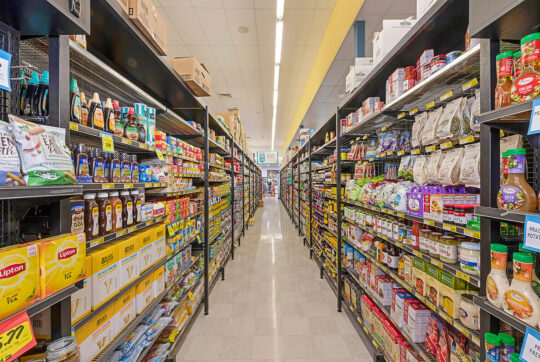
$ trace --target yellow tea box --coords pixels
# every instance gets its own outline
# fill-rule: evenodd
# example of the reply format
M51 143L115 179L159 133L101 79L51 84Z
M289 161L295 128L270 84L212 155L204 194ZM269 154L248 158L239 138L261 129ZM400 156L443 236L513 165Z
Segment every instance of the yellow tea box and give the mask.
M114 314L114 305L113 303L89 321L76 330L75 335L80 351L80 361L90 361L104 349L115 337Z
M139 277L139 236L135 235L117 243L119 252L119 276L118 289L122 288L134 280Z
M90 254L85 257L85 272L87 277L83 281L83 288L79 289L71 295L71 319L72 325L82 318L86 316L91 310L92 303L91 292L90 277L92 273L92 258Z
M77 282L85 277L85 266L86 248L85 233L65 235L44 240L37 243L40 249L41 294L42 298L55 293Z
M92 293L92 309L96 309L102 304L116 294L118 290L119 268L118 246L114 244L91 253L92 257L92 273L90 279L91 279Z
M151 274L136 285L136 310L137 314L142 313L147 306L152 302L153 298L153 289L154 285L153 283L154 279L153 274Z
M114 304L115 308L115 334L117 335L135 318L136 314L136 291L134 286L116 300Z
M154 241L153 237L154 233L152 233L150 229L139 234L140 238L139 263L139 273L141 273L153 264L155 260Z
M34 243L21 246L15 246L0 249L0 318L4 318L31 304L40 298L40 283L38 246Z
M154 246L155 260L152 262L154 263L160 260L166 256L166 229L164 224L159 224L151 229L152 237L154 241Z
M153 272L154 281L153 282L153 299L154 299L160 295L165 289L165 267L163 266L157 269L157 270Z

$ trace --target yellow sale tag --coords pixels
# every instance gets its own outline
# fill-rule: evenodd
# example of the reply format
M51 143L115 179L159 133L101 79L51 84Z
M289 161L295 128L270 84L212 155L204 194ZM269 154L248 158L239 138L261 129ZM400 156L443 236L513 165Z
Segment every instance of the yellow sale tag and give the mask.
M416 108L412 110L409 112L409 115L413 115L417 113L418 112L418 108Z
M90 247L94 247L100 245L104 243L104 239L105 238L101 237L97 239L95 239L90 243Z
M397 115L397 119L401 119L401 118L405 117L406 113L404 112L401 113Z
M105 132L101 132L102 144L102 148L104 152L110 153L114 153L114 141L112 135Z
M456 271L456 276L468 282L470 282L470 276L460 271Z
M480 342L479 338L475 335L471 333L470 336L472 341L478 346L480 346Z
M500 137L504 137L504 131L502 130L500 130Z
M114 188L114 184L110 183L105 183L101 185L102 189L112 189Z
M132 140L126 138L123 138L122 137L121 142L125 144L132 145Z
M431 226L434 226L434 221L426 219L424 219L424 223Z
M431 102L427 104L426 104L425 108L426 110L434 107L435 106L435 102L433 101Z
M413 149L412 151L411 149L411 154L420 154L420 149Z
M381 129L381 131L384 131L388 129L388 127L387 126L383 126Z
M393 151L389 151L386 153L388 156L393 155L394 152Z
M452 97L453 93L451 90L441 96L440 99L442 101L443 101L451 97Z
M404 218L405 214L404 216L404 213L398 212L397 215L402 218Z
M450 230L448 231L456 232L456 226L447 224L443 224L443 229Z
M418 252L420 251L413 250L413 254L418 257L422 258L422 253Z
M134 188L132 187L134 186L133 183L128 183L124 184L124 189Z
M425 151L428 152L432 152L436 150L436 146L429 146L425 148Z
M472 136L470 136L463 138L459 139L459 144L465 144L470 143L475 141L474 136L470 135Z
M162 153L159 149L156 149L156 153L158 157L158 158L160 161L164 161L164 157Z
M137 229L137 227L135 226L131 226L133 227L128 228L127 232L132 233L136 231Z
M452 142L445 142L447 143L442 143L440 146L441 149L447 149L452 147Z
M119 237L124 235L128 232L124 229L122 230L121 230L117 232L116 233L116 237Z
M168 225L167 227L169 235L169 236L173 236L175 232L174 231L174 227L173 229L172 225Z
M443 268L443 264L440 262L436 260L432 259L431 262L435 265L442 269Z
M475 78L470 81L466 83L462 86L462 88L464 91L469 89L478 84L478 82L477 78Z
M190 292L192 291L188 292L188 297L193 303L194 299L194 296L192 292Z
M77 131L78 131L78 124L74 123L75 122L70 122L70 130Z
M366 140L367 139L367 135L365 135L361 138L364 140Z

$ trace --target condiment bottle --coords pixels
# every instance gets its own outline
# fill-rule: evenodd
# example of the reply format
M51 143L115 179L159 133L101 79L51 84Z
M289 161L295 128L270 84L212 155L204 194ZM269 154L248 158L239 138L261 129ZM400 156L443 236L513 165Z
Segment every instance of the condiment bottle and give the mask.
M104 161L101 149L93 149L91 153L91 171L93 178L93 182L98 183L104 182L105 178L105 174Z
M80 360L80 354L77 342L75 337L62 337L48 344L45 355L46 361L51 362L76 362Z
M19 91L20 98L19 113L20 115L24 115L25 104L26 100L27 90L28 86L26 78L24 72L25 71L21 69L19 72L19 78L20 78L19 82L20 92Z
M135 154L130 156L131 158L131 182L139 182L139 169L137 160L137 156Z
M77 123L81 123L81 101L80 97L79 90L76 79L72 79L71 82L70 86L71 100L71 121Z
M44 71L41 76L39 82L37 91L33 100L35 113L32 115L37 116L44 116L48 115L48 99L49 77L49 71Z
M90 103L89 107L88 122L90 126L96 129L104 131L105 130L104 117L103 112L98 93L94 91L93 97Z
M495 109L505 107L511 104L511 100L510 95L512 87L513 60L514 52L510 51L505 52L501 53L496 56L496 62L497 82L495 90Z
M129 138L127 139L137 140L138 138L138 133L139 131L136 122L135 114L134 109L133 107L130 107L126 118L124 130L124 137Z
M516 252L513 255L513 279L508 290L504 294L504 300L503 307L506 312L532 326L537 326L539 322L540 310L540 299L536 294L532 288L531 281L532 281L533 259L532 255L526 253Z
M130 192L128 191L123 191L122 190L120 199L122 200L122 220L123 228L125 228L132 225L133 223L133 202L130 196Z
M109 200L111 204L112 208L112 231L117 231L123 228L123 211L122 202L118 195L118 191L110 192L110 196Z
M137 190L132 190L131 192L131 196L133 203L133 217L134 223L136 223L141 222L142 218L142 202L139 196L139 191Z
M497 308L501 308L503 305L503 301L505 293L510 286L506 272L507 257L508 249L506 245L498 244L491 244L491 270L487 277L486 288L487 299Z
M121 111L120 110L119 103L116 99L113 102L113 110L115 121L115 134L122 137L124 134L124 125L122 121Z
M521 51L517 51L514 53L513 64L514 68L513 73L513 79L517 79L520 75L522 70L521 57Z
M104 118L105 126L106 131L112 134L115 134L115 127L116 121L113 107L112 102L110 98L107 98L104 106L103 109Z
M536 210L537 202L536 194L532 188L527 182L524 175L525 171L526 150L524 148L507 150L506 154L508 171L508 177L505 185L501 187L497 196L497 200L498 208L503 209L524 211L528 212L532 212Z
M120 153L115 151L111 159L110 173L110 177L109 178L111 182L116 183L122 183L121 166Z
M99 210L99 235L102 236L112 231L112 222L113 224L112 217L113 215L112 210L112 206L108 198L107 192L99 192L97 198L97 202Z
M96 195L95 193L88 193L83 195L84 202L85 208L84 214L85 222L85 229L86 239L89 240L93 239L99 235L99 209L98 205L95 201Z
M122 182L131 182L131 162L129 159L129 155L125 153L122 153L121 158L121 176Z
M31 75L31 77L28 84L23 111L23 115L29 116L37 114L37 110L35 110L34 105L34 99L36 95L38 88L39 78L38 73L34 71Z
M454 237L446 235L440 238L439 245L439 256L440 260L446 263L453 264L457 263L458 259L458 244Z
M89 164L88 155L86 152L86 148L85 144L79 144L77 147L76 151L75 168L75 172L76 176L82 177L86 177L90 176L90 171Z
M516 342L514 337L505 333L499 333L498 336L500 338L501 342L501 361L505 361L510 362L510 356L515 350L515 346Z
M102 182L112 182L112 180L110 176L111 170L113 153L108 153L103 152L104 164L104 181Z
M146 120L146 105L141 103L135 103L134 106L135 106L134 111L135 109L136 122L138 130L138 136L137 140L142 143L146 143L146 129L144 125Z
M82 92L80 92L81 112L81 124L85 126L88 126L88 114L89 112L87 102L85 96L86 95Z
M77 198L70 199L71 229L71 233L74 234L85 233L84 207L85 209L84 200Z
M521 102L530 100L540 95L540 33L533 33L522 38L520 43L521 47L521 56L522 70L519 76L514 81L511 91L511 97L513 102Z
M399 252L396 246L393 245L389 247L387 259L387 263L388 267L396 270L398 269L399 259Z

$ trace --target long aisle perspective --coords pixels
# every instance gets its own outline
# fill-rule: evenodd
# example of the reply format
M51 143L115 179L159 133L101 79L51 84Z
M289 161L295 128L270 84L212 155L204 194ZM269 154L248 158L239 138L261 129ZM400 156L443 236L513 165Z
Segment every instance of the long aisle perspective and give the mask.
M250 226L235 253L235 260L228 264L224 281L218 282L210 297L211 313L205 316L201 314L194 324L177 356L177 361L216 360L278 360L289 361L297 359L319 361L325 360L364 361L372 359L345 314L336 312L336 298L326 280L321 279L317 264L309 258L309 250L303 245L302 240L283 207L276 198L264 198L264 208L257 212L254 225Z

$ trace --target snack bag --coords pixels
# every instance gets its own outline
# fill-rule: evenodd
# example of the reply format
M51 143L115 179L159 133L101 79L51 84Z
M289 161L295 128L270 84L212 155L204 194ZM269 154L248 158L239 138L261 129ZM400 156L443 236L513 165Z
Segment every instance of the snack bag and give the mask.
M71 153L65 142L65 130L61 128L39 125L24 120L10 114L9 117L17 149L19 153L24 180L28 186L58 185L65 184L76 184L76 179L73 173L73 167L71 157Z
M9 124L0 121L0 186L26 186L26 184L22 177L20 166L20 160Z

